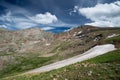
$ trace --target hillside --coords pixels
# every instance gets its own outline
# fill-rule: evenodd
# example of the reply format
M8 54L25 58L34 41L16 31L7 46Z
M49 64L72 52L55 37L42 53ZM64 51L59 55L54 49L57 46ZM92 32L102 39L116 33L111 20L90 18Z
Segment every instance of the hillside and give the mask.
M119 37L120 32L120 28L100 28L92 26L82 26L75 28L67 32L57 34L53 34L49 32L46 32L37 28L32 28L25 30L14 31L0 30L0 78L18 74L29 70L43 66L51 63L55 62L72 57L73 56L78 55L83 53L89 49L97 45L111 43L111 44L115 44L116 48L120 48L120 41Z
M49 41L50 44L51 42L52 39L51 39L53 35L51 33L43 31L38 28L29 28L31 29L21 30L15 31L11 31L1 30L0 33L0 38L1 36L0 41L0 45L1 43L0 47L0 51L3 52L16 52L21 53L26 52L30 50L35 49L35 47L39 47L41 45L47 45ZM37 45L38 44L40 45Z
M5 79L2 80L98 80L96 79L103 80L119 80L120 78L120 50L114 50L116 51L109 52L105 54L88 60L83 62L74 64L63 68L59 69L44 73L39 74L35 74L20 76L13 77Z

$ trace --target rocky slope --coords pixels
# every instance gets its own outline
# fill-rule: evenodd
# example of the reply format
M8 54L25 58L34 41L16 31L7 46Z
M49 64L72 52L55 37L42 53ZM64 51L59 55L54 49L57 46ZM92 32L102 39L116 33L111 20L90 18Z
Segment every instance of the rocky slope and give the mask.
M0 52L28 52L34 50L38 50L36 49L40 50L40 48L52 45L52 46L50 47L55 46L60 43L64 41L71 41L76 42L74 41L78 42L77 44L82 46L83 45L86 43L92 42L95 43L92 41L98 41L104 38L106 38L106 37L115 33L117 36L119 33L119 27L118 29L116 28L100 28L92 26L80 26L82 27L78 27L71 30L67 32L56 34L55 35L49 32L46 32L36 27L37 28L32 28L24 30L13 31L9 31L2 29L0 31ZM111 32L113 33L110 33Z
M9 31L2 29L0 29L0 77L2 77L10 75L32 69L48 64L54 62L68 58L76 55L81 54L87 50L95 46L95 45L104 44L105 44L104 40L108 39L111 37L119 36L120 32L120 28L100 28L92 26L80 26L63 33L55 34L49 33L51 32L46 32L38 28L32 28L24 30L14 31ZM113 39L112 41L108 41L108 43L116 44L116 47L119 47L120 44L119 39L116 43Z
M33 28L29 29L16 31L11 31L1 30L0 33L0 51L3 52L25 52L29 50L31 50L37 47L45 45L47 46L48 45L52 42L53 35L51 33L43 31L38 28Z

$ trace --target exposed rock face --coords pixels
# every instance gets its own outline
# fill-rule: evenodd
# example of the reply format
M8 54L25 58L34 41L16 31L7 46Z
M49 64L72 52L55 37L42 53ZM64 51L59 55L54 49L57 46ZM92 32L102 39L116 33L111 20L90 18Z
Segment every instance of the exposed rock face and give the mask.
M45 44L50 44L52 42L53 38L53 34L49 32L44 32L46 31L41 30L38 28L30 28L30 29L15 31L9 31L1 30L0 33L0 51L6 51L4 52L8 51L23 52L27 50L34 49L37 43L38 44L42 44L38 46L40 46L47 45Z
M92 31L98 30L99 28L92 26L86 26L88 25L84 26L77 27L73 29L72 29L69 31L62 33L60 33L54 36L57 38L62 38L60 39L64 38L62 39L67 38L72 38L76 36L83 35L81 34L86 34Z
M38 52L36 51L42 51L40 52L44 51L43 53L47 52L47 51L51 49L51 50L55 48L56 46L56 45L60 44L60 43L65 41L69 41L74 42L70 44L72 44L75 43L77 45L71 45L73 46L70 48L74 47L76 49L79 47L75 46L78 45L79 46L84 48L86 46L91 45L91 46L96 44L96 42L107 37L107 36L112 35L106 31L108 30L112 30L113 32L113 34L115 34L114 30L118 30L115 28L100 28L92 26L85 25L87 26L82 26L74 28L69 31L63 33L55 34L55 35L49 32L46 32L42 30L41 29L36 27L37 28L32 28L24 30L13 31L9 31L2 29L0 29L0 52L25 52L34 51Z

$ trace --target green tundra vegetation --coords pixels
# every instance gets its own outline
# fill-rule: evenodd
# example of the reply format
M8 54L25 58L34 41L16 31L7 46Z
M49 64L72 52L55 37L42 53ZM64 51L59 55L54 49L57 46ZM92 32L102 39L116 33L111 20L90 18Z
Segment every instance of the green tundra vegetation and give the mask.
M53 54L55 55L45 57L40 55L47 51L47 49L43 49L43 51L26 52L22 53L18 53L14 51L15 48L11 46L10 47L8 51L4 52L0 52L0 63L2 59L4 61L3 66L0 66L1 67L3 67L2 69L0 68L0 80L82 80L87 80L91 79L97 80L95 79L102 80L110 80L108 79L115 80L120 79L120 39L120 35L111 38L107 38L108 35L116 34L120 34L120 29L104 29L100 30L99 28L98 30L94 29L96 30L91 30L91 31L86 33L86 29L85 31L83 39L82 37L81 39L79 35L76 39L76 37L73 37L67 40L63 40L59 41L55 40L56 42L52 44L51 48L47 48L49 49L48 53ZM117 50L113 51L86 61L78 63L55 70L48 72L37 74L32 75L16 76L29 70L31 70L42 66L68 58L76 55L81 54L91 48L95 46L97 44L113 44L116 46ZM96 37L96 35L100 35L98 34L102 34L103 36L100 40L96 41L94 41ZM1 39L0 37L1 41L3 41L2 37ZM2 45L6 45L8 43L6 43ZM21 44L21 42L17 42L20 44ZM70 34L73 36L73 33ZM42 44L44 43L40 43L40 45ZM47 55L49 54L44 54Z
M84 61L79 63L73 64L69 66L64 67L59 69L48 72L42 73L35 75L37 74L32 74L28 75L20 76L9 77L5 79L1 79L4 80L119 80L120 78L120 49L118 50L112 51L97 57Z

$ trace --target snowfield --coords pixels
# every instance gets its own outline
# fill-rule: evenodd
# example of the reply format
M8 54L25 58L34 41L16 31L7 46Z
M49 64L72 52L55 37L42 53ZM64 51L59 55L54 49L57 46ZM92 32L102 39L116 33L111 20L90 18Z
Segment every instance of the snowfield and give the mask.
M106 38L110 38L115 37L120 35L118 34L113 34L111 35L110 35Z
M107 45L102 45L96 46L92 48L84 53L73 57L71 58L56 62L42 67L32 70L29 71L23 74L27 74L38 73L45 72L56 69L66 66L72 64L86 60L92 58L106 53L110 51L112 51L116 49L114 45L110 44L105 44Z

